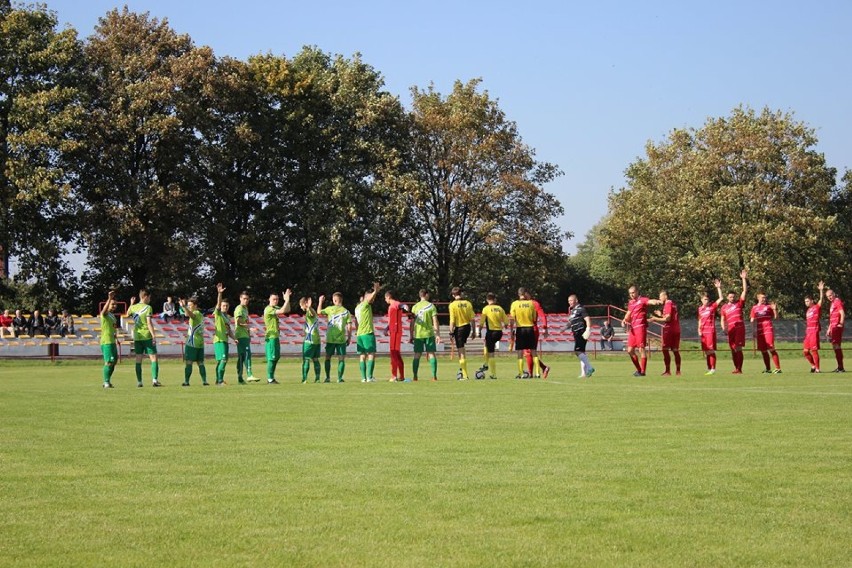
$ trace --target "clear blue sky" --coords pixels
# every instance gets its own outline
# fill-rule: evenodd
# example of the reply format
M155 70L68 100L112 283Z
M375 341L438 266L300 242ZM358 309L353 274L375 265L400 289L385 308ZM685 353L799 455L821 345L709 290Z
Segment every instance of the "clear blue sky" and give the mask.
M329 0L325 2L172 0L128 0L129 9L168 19L175 31L189 34L198 45L210 45L216 54L244 58L263 51L292 56L305 45L315 45L327 52L349 56L357 52L384 76L388 90L409 105L409 86L433 83L446 94L456 79L483 78L483 85L517 125L526 143L536 149L538 158L558 164L566 174L547 187L563 204L567 212L559 223L577 236L564 247L571 252L606 211L608 190L624 185L623 172L650 140L661 141L672 128L702 125L708 116L723 116L739 104L790 111L817 131L820 150L841 175L852 163L852 2L841 0L815 2L727 0L697 3L680 1L527 2L436 0L429 2ZM63 23L71 24L83 38L90 35L100 15L125 4L107 0L45 0Z

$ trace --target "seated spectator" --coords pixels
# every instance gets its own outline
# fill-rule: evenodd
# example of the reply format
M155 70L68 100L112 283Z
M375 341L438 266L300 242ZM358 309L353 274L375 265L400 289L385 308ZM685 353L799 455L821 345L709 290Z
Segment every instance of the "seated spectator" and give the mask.
M5 309L0 317L0 338L15 337L15 333L13 325L13 319L11 315L9 309Z
M29 323L27 319L22 314L20 309L15 310L15 316L13 319L13 327L15 334L13 334L17 337L25 336L29 334Z
M67 309L63 309L62 314L60 320L60 334L63 338L67 335L75 335L75 329L73 316L69 313Z
M60 319L58 315L55 310L49 308L47 315L44 320L45 324L45 335L51 336L52 335L59 335L60 331Z
M29 334L32 338L37 335L45 335L46 329L44 317L41 315L40 311L36 309L32 314L29 321Z
M174 302L172 297L168 296L166 301L163 305L161 317L165 322L169 322L171 319L175 319L177 315L177 310Z
M608 318L600 328L601 344L601 349L604 350L608 347L610 351L614 350L613 341L614 329Z

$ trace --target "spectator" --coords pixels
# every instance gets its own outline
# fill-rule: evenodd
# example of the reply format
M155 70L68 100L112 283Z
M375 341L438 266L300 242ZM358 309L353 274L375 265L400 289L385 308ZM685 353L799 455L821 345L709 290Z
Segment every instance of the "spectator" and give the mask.
M29 323L27 319L22 314L20 309L15 311L15 317L13 318L13 322L14 336L19 337L24 336L29 334Z
M67 335L75 335L75 328L73 316L69 313L67 309L63 309L62 314L60 320L60 334L63 338Z
M177 314L177 310L174 302L172 297L168 295L166 302L163 304L161 316L164 322L168 322L172 319L176 319Z
M29 334L32 338L37 335L45 335L46 327L44 317L40 314L40 310L35 309L32 314L29 321Z
M13 319L10 313L9 309L5 309L2 315L0 315L0 338L5 338L7 334L11 337L15 337L15 333L13 325Z
M613 341L614 329L608 318L601 326L599 331L601 339L601 350L607 350L607 344L610 351L614 350Z
M49 309L44 321L45 323L45 335L51 336L54 335L59 335L60 329L60 319L55 310Z

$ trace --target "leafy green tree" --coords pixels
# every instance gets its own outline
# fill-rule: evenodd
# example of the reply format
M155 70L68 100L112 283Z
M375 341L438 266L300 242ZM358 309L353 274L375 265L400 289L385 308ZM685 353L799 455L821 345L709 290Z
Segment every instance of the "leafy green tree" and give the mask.
M407 173L396 181L399 193L409 214L406 230L409 246L409 271L444 296L453 284L464 284L478 296L504 281L507 292L522 284L537 290L541 297L555 295L554 274L562 267L561 234L553 219L564 211L558 200L542 187L562 174L555 165L535 160L534 151L523 143L515 123L507 119L497 102L479 88L479 79L465 83L456 82L451 93L445 97L430 86L424 90L414 87L411 117L412 139Z
M9 256L15 256L19 271L16 277L22 281L31 280L40 292L57 302L73 302L73 297L66 292L73 289L74 275L62 258L73 233L74 222L67 202L73 180L65 165L65 158L78 144L68 135L83 117L77 84L79 78L80 46L73 29L58 31L56 15L42 6L13 9L9 2L0 2L0 276L9 277Z
M77 135L84 145L75 156L76 198L81 206L80 219L86 228L79 237L89 256L89 266L84 276L92 291L114 284L128 285L135 289L145 286L164 292L199 287L196 277L203 261L198 250L198 225L211 222L197 211L198 193L202 185L197 172L199 97L214 61L209 49L195 47L188 36L175 33L166 21L131 12L126 8L111 11L101 18L85 48L87 75L85 107L86 120Z
M674 129L663 143L648 143L645 156L627 168L627 186L610 194L609 213L600 231L601 245L609 256L608 265L623 287L632 282L649 292L666 286L680 302L695 302L694 293L707 286L717 276L727 283L734 283L741 269L748 269L753 286L762 289L788 309L796 308L806 290L810 291L827 269L827 256L820 251L838 223L830 204L835 186L835 171L826 165L824 157L814 149L817 141L813 130L786 113L737 108L727 117L709 119L701 129Z

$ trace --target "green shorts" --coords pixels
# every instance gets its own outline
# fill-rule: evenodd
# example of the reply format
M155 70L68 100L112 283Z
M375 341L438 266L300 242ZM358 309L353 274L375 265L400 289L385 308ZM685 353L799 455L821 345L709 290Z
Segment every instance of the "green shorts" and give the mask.
M273 338L267 338L265 343L266 359L268 361L278 361L280 358L280 342L278 337Z
M184 360L191 363L193 362L204 363L204 347L198 348L187 345L185 347L185 351Z
M303 345L303 358L312 359L316 359L320 357L321 347L319 343L307 343L306 341Z
M152 338L145 340L134 340L134 351L136 355L141 355L146 354L150 355L157 354L157 349Z
M413 348L415 353L422 353L425 351L431 353L436 353L436 341L434 336L429 338L415 338L414 341Z
M376 341L375 334L371 334L361 335L357 336L357 353L362 354L371 354L376 352Z
M104 363L108 364L112 363L113 365L117 360L117 346L114 342L109 344L101 344L101 349L103 357Z
M347 345L343 343L327 343L325 350L327 356L330 357L334 355L342 356L346 356L346 351Z
M225 342L213 342L215 358L216 361L227 360L229 357L229 344Z

